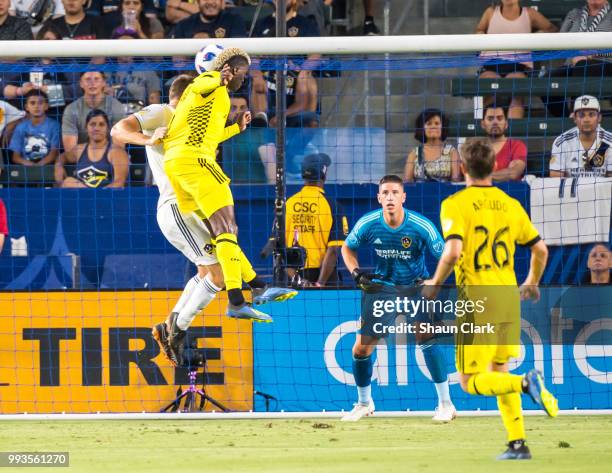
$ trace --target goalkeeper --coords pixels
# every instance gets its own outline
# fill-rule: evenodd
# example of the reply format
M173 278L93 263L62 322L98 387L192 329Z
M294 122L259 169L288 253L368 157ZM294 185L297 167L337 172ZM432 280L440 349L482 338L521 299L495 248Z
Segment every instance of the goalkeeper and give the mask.
M386 175L380 181L377 197L382 209L368 213L359 220L342 246L342 255L346 266L359 286L366 291L379 287L396 285L414 286L426 278L425 255L426 250L439 259L444 247L444 241L432 223L421 215L403 207L406 197L402 179L394 175ZM372 354L380 338L371 334L376 332L368 328L373 314L362 312L361 330L353 347L353 372L358 391L358 401L350 412L343 417L342 421L356 421L375 412L371 394L371 378L373 369ZM438 403L433 420L439 422L449 422L455 418L456 411L450 397L448 377L444 354L430 334L416 330L416 338L436 388ZM366 244L373 248L377 256L376 274L366 274L358 267L357 250ZM423 318L424 314L419 314L416 324L428 324L428 320ZM366 310L366 304L362 304L362 310ZM390 314L395 319L395 314Z
M269 316L246 303L242 293L242 270L248 267L237 241L237 227L234 214L234 201L229 185L230 181L216 162L216 150L219 143L241 132L238 122L226 127L226 123L230 107L229 92L236 92L242 85L251 63L247 53L238 48L227 48L220 53L212 64L211 70L200 74L186 89L177 105L164 139L164 169L176 194L178 206L182 213L195 212L209 223L217 257L221 266L229 300L227 314L232 317L262 321L272 321ZM246 126L250 120L250 113L246 112L238 121ZM287 298L295 296L295 291L287 291Z

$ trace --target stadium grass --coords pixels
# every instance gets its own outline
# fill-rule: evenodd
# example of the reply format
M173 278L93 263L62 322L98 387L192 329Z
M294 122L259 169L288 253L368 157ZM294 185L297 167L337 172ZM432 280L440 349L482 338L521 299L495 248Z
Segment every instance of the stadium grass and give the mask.
M0 451L69 451L71 468L62 471L85 472L125 473L164 471L183 472L284 472L323 472L327 473L364 471L385 472L406 472L413 471L430 473L479 472L559 473L583 471L588 473L609 472L612 464L612 416L569 416L553 419L532 416L526 419L528 440L534 459L520 462L499 462L494 459L503 449L505 441L500 419L495 417L460 418L450 425L435 425L427 418L370 418L351 424L329 419L253 420L65 421L0 421Z

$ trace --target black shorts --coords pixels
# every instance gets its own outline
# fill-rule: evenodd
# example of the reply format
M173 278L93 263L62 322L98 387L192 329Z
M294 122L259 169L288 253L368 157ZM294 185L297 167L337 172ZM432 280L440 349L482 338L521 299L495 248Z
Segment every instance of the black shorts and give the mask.
M509 74L517 72L521 72L529 75L533 70L523 64L505 61L495 61L491 61L486 63L479 69L478 74L479 75L486 71L494 72L503 77Z

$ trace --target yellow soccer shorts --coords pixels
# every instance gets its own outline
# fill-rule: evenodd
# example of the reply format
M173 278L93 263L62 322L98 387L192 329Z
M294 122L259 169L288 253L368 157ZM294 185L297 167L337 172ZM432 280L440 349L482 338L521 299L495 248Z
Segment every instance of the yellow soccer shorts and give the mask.
M492 363L506 363L513 358L517 358L520 354L520 345L490 345L468 344L462 344L459 342L456 346L456 367L459 372L463 374L473 374L490 371L490 367Z
M176 194L178 206L181 212L186 213L192 212L201 213L203 217L208 218L221 208L234 205L233 197L229 186L230 180L224 173L214 159L202 157L195 158L177 158L164 162L164 169Z

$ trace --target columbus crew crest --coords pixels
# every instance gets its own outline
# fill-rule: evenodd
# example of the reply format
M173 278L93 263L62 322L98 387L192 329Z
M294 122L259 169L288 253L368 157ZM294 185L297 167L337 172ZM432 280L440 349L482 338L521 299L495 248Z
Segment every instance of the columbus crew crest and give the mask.
M405 236L401 238L402 247L403 246L404 248L408 248L411 246L412 242L411 238L407 236Z

